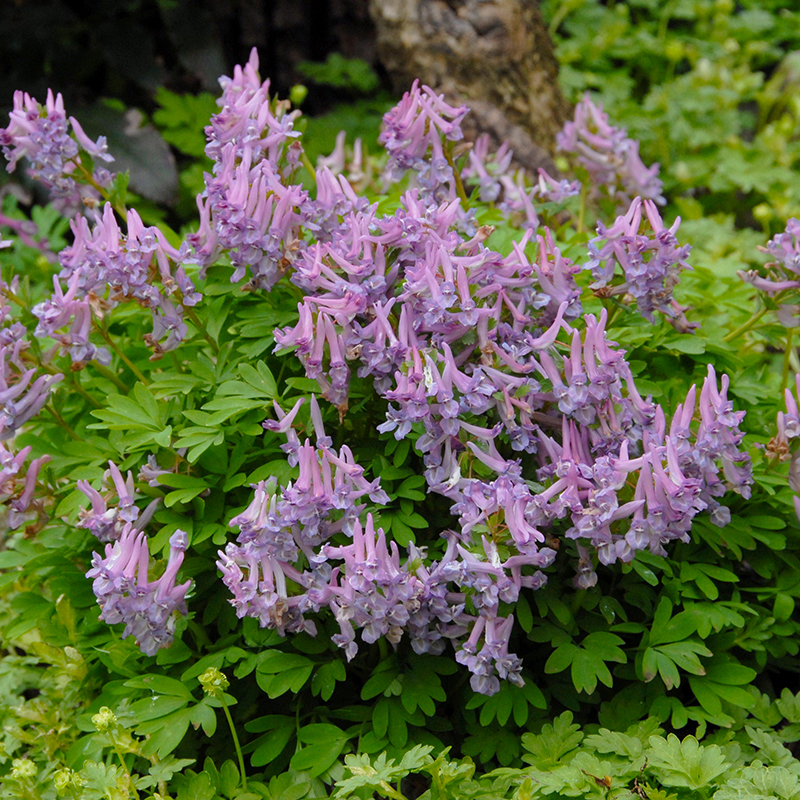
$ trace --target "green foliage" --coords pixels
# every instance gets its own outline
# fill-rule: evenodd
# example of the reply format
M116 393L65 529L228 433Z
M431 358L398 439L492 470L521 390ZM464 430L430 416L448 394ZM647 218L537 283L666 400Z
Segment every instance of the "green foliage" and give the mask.
M195 158L200 158L204 156L206 142L203 130L210 117L219 111L215 97L209 93L192 94L176 94L161 86L155 94L155 99L160 107L153 115L153 121L160 131L165 140L183 154Z
M788 747L800 739L800 696L774 688L796 674L800 640L800 539L785 464L766 455L784 383L782 358L787 335L769 310L755 328L752 292L736 275L761 263L756 248L799 203L796 62L785 53L800 37L797 12L773 4L639 1L545 3L560 41L564 86L575 96L586 88L600 89L612 118L641 138L644 160L661 159L673 213L680 212L695 271L684 278L675 295L703 325L689 336L662 322L645 328L630 306L583 293L588 312L609 311L609 334L625 349L639 386L672 410L711 364L730 375L736 407L748 410L746 443L756 468L753 497L731 501L732 521L722 529L698 517L687 540L669 545L667 557L641 552L633 562L598 568L598 585L582 590L572 584L575 544L560 528L548 544L560 552L544 586L503 611L516 616L511 645L524 661L523 686L506 683L491 698L471 692L467 671L447 655L416 654L406 643L364 645L350 663L332 642L336 621L320 614L318 635L281 636L235 614L216 568L217 553L233 535L228 522L249 505L253 484L273 477L282 487L299 477L263 421L320 387L305 376L291 353L275 352L274 330L297 322L297 288L282 280L271 293L241 292L224 257L202 276L187 267L203 296L180 349L154 361L141 339L147 328L140 307L105 308L94 336L112 346L112 364L69 370L46 342L31 342L30 361L66 374L48 409L17 436L14 444L52 457L41 473L48 501L23 529L3 533L0 554L0 781L8 797L168 797L216 800L406 797L406 784L422 776L425 800L510 797L668 798L800 797L800 768ZM86 573L100 544L77 524L88 502L74 482L83 479L104 494L109 459L132 472L137 505L160 501L148 529L154 577L164 569L171 535L184 530L190 543L180 580L192 579L188 616L179 622L173 647L145 657L119 626L102 624ZM424 491L423 459L413 446L419 430L403 441L374 432L386 409L366 380L354 379L348 414L323 407L326 428L387 491L386 505L364 504L393 541L441 553L439 533L454 524L447 502ZM189 219L207 162L200 128L215 107L209 94L193 97L159 90L153 122L179 155L182 219ZM44 253L64 247L67 225L51 207L32 209L44 248L16 239L3 254L3 279L19 278L19 321L33 331L32 306L47 295L55 268ZM304 149L310 159L332 150L339 129L364 138L367 165L387 99L378 95L308 121ZM318 83L370 92L375 80L362 64L332 57L323 65L305 65L306 74ZM569 203L541 210L565 255L585 262L588 233L573 226ZM477 223L495 226L489 244L507 253L520 234L497 208L472 199ZM200 675L224 669L231 689L201 696ZM383 195L372 187L370 197L389 213L397 209L398 189ZM306 403L293 423L301 439L314 433ZM92 721L105 707L114 711L115 726L98 731ZM120 207L131 199L124 174L110 195ZM26 217L8 195L2 213L19 220ZM152 481L139 474L150 456L161 473ZM765 233L738 226L758 221ZM241 748L245 770L231 758Z
M344 58L340 53L330 53L324 63L318 63L306 61L298 63L297 69L305 76L315 83L340 89L352 89L365 94L373 92L379 87L380 81L376 73L368 63L358 58L350 59Z
M542 5L557 45L562 87L573 102L587 90L597 91L612 119L640 141L645 163L660 162L668 198L679 203L685 198L708 215L718 213L734 216L740 225L758 224L773 232L782 229L782 220L800 214L800 182L797 171L800 149L797 128L800 91L796 52L800 46L800 14L794 6L780 2L693 0L661 4L636 0L607 4L594 0L549 0Z
M543 728L541 734L522 737L527 754L524 758L532 766L525 768L501 768L488 773L477 773L471 760L450 760L447 750L434 759L429 748L418 746L406 752L399 762L382 754L373 759L366 755L345 757L346 777L336 782L335 799L374 796L403 800L403 779L412 774L426 776L430 787L421 797L439 800L465 800L473 798L612 798L631 796L679 800L751 798L800 798L800 772L796 766L768 765L745 754L735 745L700 744L692 735L681 740L673 734L664 738L651 720L621 733L605 729L584 738L568 711Z

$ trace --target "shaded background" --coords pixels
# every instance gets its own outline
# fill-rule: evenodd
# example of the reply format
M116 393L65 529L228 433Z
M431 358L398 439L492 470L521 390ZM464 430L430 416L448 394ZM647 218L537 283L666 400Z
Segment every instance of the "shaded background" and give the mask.
M295 83L308 81L296 68L301 60L323 61L330 52L338 52L349 58L360 58L379 68L375 57L374 28L370 20L367 0L101 0L5 0L0 6L0 109L9 108L14 89L21 89L40 97L50 85L62 92L71 106L91 103L100 96L115 97L127 105L151 110L155 90L161 85L177 92L218 91L217 76L229 73L234 64L245 62L253 45L260 49L263 76L269 76L275 89L284 96ZM318 113L339 99L335 92L315 92L312 87L306 104L310 113Z
M130 172L130 188L146 202L143 211L178 226L195 211L193 198L203 187L202 173L212 165L204 158L202 128L216 108L219 75L230 75L234 66L246 62L253 47L258 47L262 77L270 77L272 90L284 98L297 83L309 89L301 108L311 127L307 151L312 159L333 148L336 133L343 127L374 142L382 114L394 102L388 79L376 56L375 31L368 12L368 0L48 0L2 0L0 8L0 126L5 124L16 90L24 90L43 103L49 88L63 95L68 115L76 116L91 137L105 135L115 159L114 170ZM180 95L198 95L192 115L172 139L159 122L165 103L165 89ZM13 192L23 204L46 201L46 192L19 169L11 177L0 169L0 193ZM332 54L340 67L338 71L322 65ZM196 131L196 142L185 138L188 129ZM342 75L342 58L360 60L346 63ZM354 75L346 70L354 64L359 71Z

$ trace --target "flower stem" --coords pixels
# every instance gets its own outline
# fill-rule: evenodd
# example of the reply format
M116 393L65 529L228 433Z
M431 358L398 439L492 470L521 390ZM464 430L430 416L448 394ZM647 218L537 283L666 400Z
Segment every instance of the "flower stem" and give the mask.
M781 386L784 390L788 385L788 380L790 369L790 365L793 348L793 340L794 332L793 328L789 328L787 334L786 348L784 354L782 373L782 382Z
M577 229L578 233L584 233L585 229L585 217L588 195L588 190L585 183L582 183L580 193L580 203L579 214L577 222Z
M228 722L231 732L238 759L243 790L247 790L246 776L242 751L234 724L226 701L221 691L218 696L221 701L224 713Z
M210 344L215 353L219 353L220 348L217 342L211 336L202 322L191 307L184 306L184 310L186 314L198 330Z
M94 366L101 375L109 380L122 391L127 394L129 387L113 372L99 363Z
M768 309L764 308L755 314L746 322L738 328L728 334L724 337L724 341L727 342L732 341L755 326L762 317L767 313Z
M52 404L47 404L45 408L55 419L59 426L66 431L69 436L75 440L80 441L83 439L74 430L53 407Z
M68 372L65 378L70 384L75 391L96 408L102 407L102 404L88 393L81 385L75 373Z
M149 381L117 345L112 338L106 329L101 327L99 331L101 335L106 342L140 381L145 385L149 385ZM122 386L127 390L127 387Z
M460 173L455 164L452 154L452 144L444 148L444 154L448 163L452 169L456 186L456 191L464 206L465 210L469 207L469 201L461 177Z
M139 795L134 783L132 775L125 761L121 751L113 736L111 736L114 749L119 759L123 769L128 779L130 787L133 792L135 798L138 800Z
M97 183L93 176L78 159L72 159L75 164L84 182L91 186L108 202L110 196L109 192ZM127 210L126 205L119 203L112 204L114 209L124 222L127 218Z
M316 171L307 154L304 151L301 156L301 162L308 172L311 178L316 186Z

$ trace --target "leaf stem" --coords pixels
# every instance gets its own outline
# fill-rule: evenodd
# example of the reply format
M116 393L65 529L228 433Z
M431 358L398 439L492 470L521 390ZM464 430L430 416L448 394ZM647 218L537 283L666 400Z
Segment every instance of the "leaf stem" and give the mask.
M400 792L394 789L387 781L383 780L379 784L383 794L396 800L407 800L405 796Z
M243 790L247 790L246 776L242 751L234 724L223 692L220 692L218 696L222 704L223 710L229 725L231 732L238 759Z
M112 734L111 738L113 747L128 778L129 784L136 800L139 798L139 793L135 786L132 775L118 745Z
M198 330L210 344L215 353L219 353L220 349L219 345L211 336L203 323L198 317L193 308L184 305L184 310L186 314Z
M762 317L767 313L768 309L764 308L755 314L746 322L738 328L728 334L724 337L723 341L728 342L735 339L755 326Z
M784 390L788 385L788 380L790 369L790 365L793 348L793 342L794 332L793 328L789 328L787 332L787 337L786 346L784 354L782 373L782 381L781 386Z
M82 438L74 430L53 407L52 404L47 404L45 408L55 419L59 426L67 432L70 437L77 441L82 441Z
M113 372L99 363L95 363L95 367L100 374L112 382L116 386L126 394L128 393L129 387Z
M106 329L100 326L99 331L105 341L140 381L145 385L149 385L149 381L133 363L114 341ZM123 386L127 393L127 387Z

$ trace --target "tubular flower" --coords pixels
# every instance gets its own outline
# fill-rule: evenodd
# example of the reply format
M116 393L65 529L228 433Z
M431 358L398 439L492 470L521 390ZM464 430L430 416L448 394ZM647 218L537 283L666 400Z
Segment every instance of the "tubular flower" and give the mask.
M93 579L93 588L102 612L99 618L109 624L125 623L123 638L133 636L144 654L152 656L161 648L172 645L177 620L176 613L186 616L185 597L192 583L175 584L177 573L182 563L188 543L187 534L177 530L170 539L170 553L165 571L158 580L149 581L150 556L145 534L127 523L116 542L106 545L104 558L95 552L87 577Z

